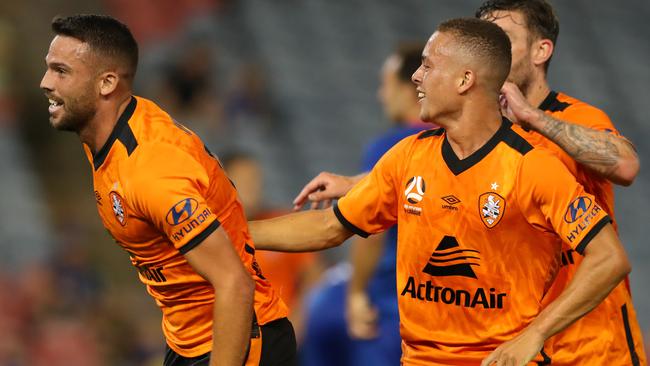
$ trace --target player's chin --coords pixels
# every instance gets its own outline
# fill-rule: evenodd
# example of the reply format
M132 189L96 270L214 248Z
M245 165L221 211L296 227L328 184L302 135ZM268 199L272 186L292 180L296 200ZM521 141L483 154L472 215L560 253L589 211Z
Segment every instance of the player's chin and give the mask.
M50 121L50 125L55 129L59 131L75 131L75 128L73 128L72 124L64 118L61 117L63 116L50 116L49 121Z
M421 121L426 122L430 122L432 119L431 114L426 111L424 107L422 107L420 113L420 117Z

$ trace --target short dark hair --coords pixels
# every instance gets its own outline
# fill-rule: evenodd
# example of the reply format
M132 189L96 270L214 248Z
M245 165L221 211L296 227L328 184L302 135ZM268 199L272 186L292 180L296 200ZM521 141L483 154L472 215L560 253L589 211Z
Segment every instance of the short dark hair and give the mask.
M510 72L512 54L511 53L511 43L506 33L498 26L491 22L474 18L457 18L443 22L438 26L437 31L443 33L449 33L456 38L458 47L465 50L473 57L477 58L483 63L488 65L491 71L495 89L499 91Z
M126 77L132 81L136 73L138 61L138 45L128 27L124 24L114 18L104 15L87 15L83 14L66 17L56 17L52 22L52 29L55 34L74 38L88 44L93 51L98 53L103 57L108 57L122 63L125 68L127 73Z
M495 11L516 11L520 12L524 15L526 22L526 26L529 32L543 39L550 39L555 45L559 34L559 21L550 3L545 0L488 0L482 4L476 12L475 17L483 19L492 20L490 18ZM551 58L544 64L547 71Z
M398 45L395 54L399 58L400 64L397 73L400 80L404 82L412 83L411 78L414 72L421 66L422 54L425 44L421 42L403 42Z

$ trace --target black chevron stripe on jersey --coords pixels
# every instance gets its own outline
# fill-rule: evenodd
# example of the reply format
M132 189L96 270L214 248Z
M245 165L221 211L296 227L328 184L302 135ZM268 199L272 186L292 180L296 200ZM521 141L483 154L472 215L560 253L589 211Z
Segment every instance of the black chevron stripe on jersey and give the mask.
M445 236L441 241L431 256L423 271L432 276L461 276L473 278L477 277L471 266L479 266L480 257L476 256L481 252L471 249L460 249L456 238L452 236Z

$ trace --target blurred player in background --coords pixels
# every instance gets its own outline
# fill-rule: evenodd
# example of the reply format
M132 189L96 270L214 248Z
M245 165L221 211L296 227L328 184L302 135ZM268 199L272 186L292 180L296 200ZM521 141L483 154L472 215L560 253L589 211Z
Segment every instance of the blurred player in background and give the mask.
M387 152L368 175L332 208L298 213L274 219L250 223L251 232L260 248L267 250L294 251L320 250L340 244L354 233L366 237L398 224L397 283L403 354L402 365L491 365L523 365L534 359L545 364L549 361L542 348L545 341L597 306L630 270L629 262L606 213L559 160L545 149L536 149L521 136L526 132L501 116L498 103L500 90L510 71L511 57L510 41L502 29L488 21L463 17L441 23L424 48L421 67L412 75L417 88L422 120L435 122L444 128L427 131L404 139ZM557 272L563 239L584 258L573 279L559 296L544 307L542 302Z
M304 344L301 348L301 359L305 365L398 365L401 353L401 340L399 334L399 314L397 304L395 281L395 269L397 237L397 227L392 227L384 233L367 238L356 238L352 244L349 263L339 264L329 271L321 285L310 297L307 324L308 328ZM393 123L389 129L366 146L363 156L361 169L365 172L370 171L383 154L399 141L408 136L419 132L431 126L420 121L417 95L410 78L420 64L424 44L416 43L399 45L391 56L387 58L381 70L378 98L382 105L386 116ZM331 352L333 346L345 351Z
M40 85L49 99L50 124L56 129L78 133L92 167L95 199L103 224L121 247L127 251L143 282L163 313L162 326L167 343L164 366L199 365L295 365L295 339L290 322L286 319L287 309L263 275L254 258L255 249L247 228L246 219L235 190L218 163L195 134L176 122L153 102L131 94L138 61L138 47L128 28L112 17L95 15L78 15L53 20L52 27L55 35L45 59L47 68Z
M614 195L612 183L630 185L638 174L639 162L633 145L619 134L606 114L597 108L564 94L552 91L547 81L547 72L559 31L559 24L550 4L543 0L498 0L485 2L475 16L494 22L507 32L512 44L512 66L508 81L502 89L505 115L526 128L529 132L526 136L533 144L549 148L555 152L587 191L595 195L598 202L614 221ZM553 339L555 353L552 364L573 365L578 358L590 364L637 365L646 363L643 341L627 283L621 283L600 306ZM322 200L328 201L343 195L363 176L346 177L322 173L305 186L294 202L299 207L308 199L316 203ZM562 290L573 275L581 259L571 248L565 247L562 259L563 265L550 296Z
M280 297L289 308L289 318L296 332L299 344L302 337L303 323L303 314L302 305L304 296L318 280L323 270L317 254L313 253L283 253L268 251L257 251L255 255L260 267L264 269L264 275L273 285ZM253 155L242 151L229 151L218 156L228 176L235 185L248 220L257 220L266 219L286 214L287 210L274 210L266 207L264 196L264 174L259 162Z

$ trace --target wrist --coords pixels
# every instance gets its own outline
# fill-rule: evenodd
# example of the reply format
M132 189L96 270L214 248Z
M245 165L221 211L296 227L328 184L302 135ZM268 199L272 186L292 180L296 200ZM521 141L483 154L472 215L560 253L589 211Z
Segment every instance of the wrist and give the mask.
M532 108L529 112L525 114L525 119L523 122L528 125L532 129L538 132L542 131L544 127L545 123L545 114L541 109Z
M542 329L542 327L537 323L533 322L525 331L525 332L538 339L539 341L544 342L551 336L546 330Z

